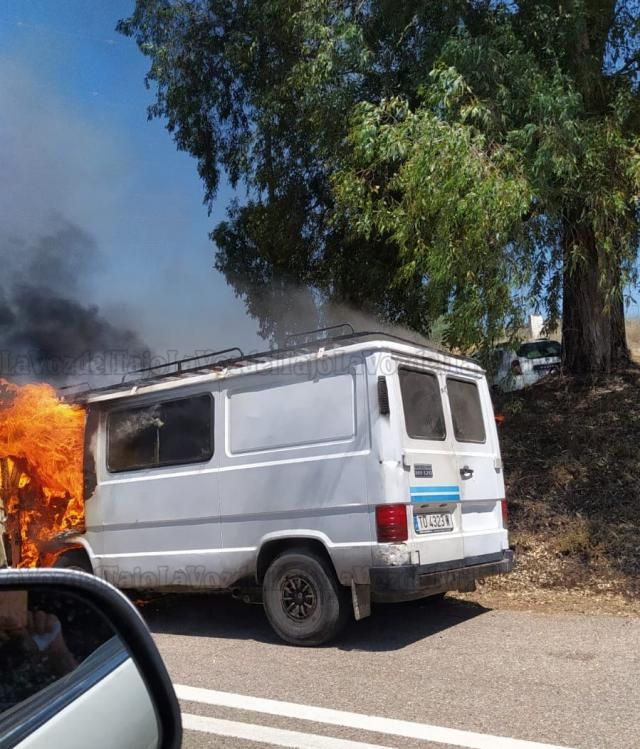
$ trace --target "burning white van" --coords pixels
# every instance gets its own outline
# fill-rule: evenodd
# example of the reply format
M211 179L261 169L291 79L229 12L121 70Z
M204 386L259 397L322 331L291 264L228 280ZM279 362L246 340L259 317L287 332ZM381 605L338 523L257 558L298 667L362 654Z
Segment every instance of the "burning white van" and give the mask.
M280 637L293 644L316 645L332 639L353 612L357 620L370 614L370 602L411 600L453 590L472 591L476 579L511 571L514 557L508 546L504 484L496 426L484 372L477 363L392 336L330 329L307 334L284 349L246 356L235 350L139 372L141 379L80 396L88 410L85 461L86 533L65 539L71 548L59 557L57 565L82 567L122 588L222 590L263 602L269 621Z

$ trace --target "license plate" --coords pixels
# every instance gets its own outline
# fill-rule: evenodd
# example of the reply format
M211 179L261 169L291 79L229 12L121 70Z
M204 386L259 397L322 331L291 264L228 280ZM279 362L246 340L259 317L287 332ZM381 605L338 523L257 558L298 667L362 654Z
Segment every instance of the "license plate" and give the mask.
M416 532L423 533L445 531L453 530L453 524L452 513L447 512L443 513L423 513L414 515L414 525Z

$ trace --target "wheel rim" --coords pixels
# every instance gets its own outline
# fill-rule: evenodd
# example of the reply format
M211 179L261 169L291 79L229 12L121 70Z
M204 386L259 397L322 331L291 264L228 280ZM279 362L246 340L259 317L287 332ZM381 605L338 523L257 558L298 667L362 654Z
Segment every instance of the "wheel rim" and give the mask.
M285 578L281 586L281 601L283 610L287 617L296 623L300 623L308 619L316 611L318 600L315 588L309 579L300 575L293 575Z

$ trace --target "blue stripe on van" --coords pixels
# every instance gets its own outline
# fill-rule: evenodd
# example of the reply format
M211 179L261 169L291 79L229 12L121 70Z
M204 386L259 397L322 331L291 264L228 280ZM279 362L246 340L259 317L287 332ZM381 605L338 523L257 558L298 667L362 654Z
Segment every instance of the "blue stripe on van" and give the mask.
M436 502L459 501L460 497L459 486L418 486L416 487L410 487L410 497L412 502Z
M427 495L411 495L411 503L444 502L455 502L460 501L460 496L457 494L440 495L431 494Z

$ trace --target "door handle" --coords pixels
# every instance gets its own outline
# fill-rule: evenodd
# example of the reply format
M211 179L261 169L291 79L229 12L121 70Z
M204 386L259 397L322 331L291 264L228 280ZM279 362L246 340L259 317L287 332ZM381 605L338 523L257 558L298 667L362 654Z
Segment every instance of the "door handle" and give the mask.
M462 479L467 479L471 478L474 474L474 470L468 466L464 466L459 471Z

